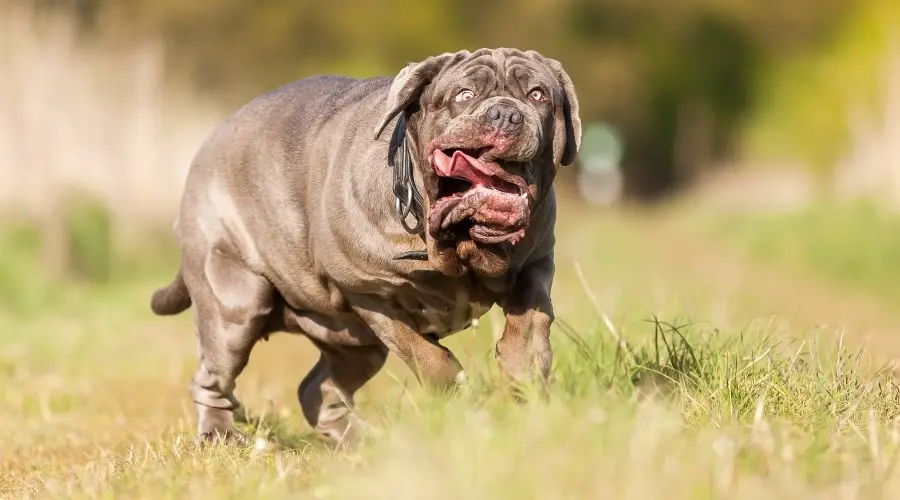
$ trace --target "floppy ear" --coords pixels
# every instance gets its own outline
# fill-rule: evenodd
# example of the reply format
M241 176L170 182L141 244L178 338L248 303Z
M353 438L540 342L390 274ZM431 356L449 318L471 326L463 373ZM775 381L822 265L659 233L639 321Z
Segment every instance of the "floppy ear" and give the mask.
M403 68L394 79L387 97L385 113L375 129L374 139L378 139L384 129L390 121L419 98L423 90L445 67L462 59L470 54L467 50L454 53L447 53L430 57L419 63L412 63Z
M562 99L562 107L556 112L553 145L554 160L564 166L572 165L580 148L582 136L582 127L579 112L579 105L573 82L559 61L544 57L535 51L528 51L532 56L547 65L556 77L563 92Z

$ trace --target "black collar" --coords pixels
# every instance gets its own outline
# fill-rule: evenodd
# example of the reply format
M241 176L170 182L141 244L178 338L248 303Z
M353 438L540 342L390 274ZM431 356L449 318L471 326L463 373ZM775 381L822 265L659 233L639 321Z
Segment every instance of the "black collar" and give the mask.
M423 199L415 184L413 173L413 164L406 134L407 122L406 113L401 113L399 117L389 144L388 157L388 165L392 168L393 178L393 191L395 199L395 215L405 230L410 234L420 234L424 232L424 216ZM410 251L401 253L394 257L395 260L428 260L427 251ZM414 225L409 224L408 219L411 215Z

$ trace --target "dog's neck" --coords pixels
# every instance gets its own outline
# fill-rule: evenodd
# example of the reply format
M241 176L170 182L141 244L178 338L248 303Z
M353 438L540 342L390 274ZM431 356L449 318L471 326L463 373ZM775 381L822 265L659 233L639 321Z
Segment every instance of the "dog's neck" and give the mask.
M412 155L409 147L407 133L407 119L405 113L400 113L389 144L388 155L388 165L392 168L395 215L403 228L410 234L422 234L424 230L424 218L425 214L423 198L414 180ZM427 250L402 252L394 257L395 260L428 260ZM414 220L412 224L408 223L410 218Z

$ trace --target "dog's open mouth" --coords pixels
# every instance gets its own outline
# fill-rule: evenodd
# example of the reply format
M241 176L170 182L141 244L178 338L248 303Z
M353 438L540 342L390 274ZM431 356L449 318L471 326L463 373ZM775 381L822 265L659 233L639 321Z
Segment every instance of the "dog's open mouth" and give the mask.
M487 147L479 150L456 149L434 150L430 158L432 166L438 177L438 194L429 213L429 232L437 239L455 239L461 231L466 232L475 242L483 244L517 243L523 236L530 219L527 185L521 177L508 172L495 161L487 161L484 154Z

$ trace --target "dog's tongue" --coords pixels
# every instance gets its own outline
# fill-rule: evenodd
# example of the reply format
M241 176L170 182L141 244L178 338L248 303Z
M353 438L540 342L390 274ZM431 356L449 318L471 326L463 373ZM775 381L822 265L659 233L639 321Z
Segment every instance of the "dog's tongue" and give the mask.
M433 152L433 163L436 173L441 176L465 180L474 186L483 185L481 186L500 188L496 177L502 169L493 164L487 164L457 149L450 157L438 149Z
M465 219L470 219L475 223L469 230L469 235L474 241L484 244L515 243L523 237L530 218L528 199L519 192L524 192L525 182L519 177L508 173L497 163L486 163L459 150L449 156L441 150L434 150L431 163L437 176L463 180L471 184L472 188L436 200L430 209L428 225L431 235L438 239L453 238L452 233L445 233L454 225Z

